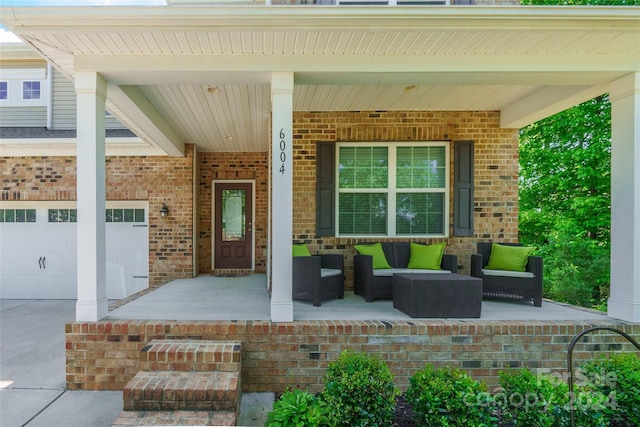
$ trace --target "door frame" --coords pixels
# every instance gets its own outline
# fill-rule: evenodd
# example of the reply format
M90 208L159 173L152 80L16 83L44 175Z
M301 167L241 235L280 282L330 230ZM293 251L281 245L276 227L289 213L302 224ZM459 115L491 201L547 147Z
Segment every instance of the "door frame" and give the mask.
M255 214L256 210L256 199L255 195L256 187L254 179L238 179L234 180L220 179L216 179L212 181L211 192L212 190L211 213L211 270L215 270L215 247L216 241L215 237L216 233L216 220L215 216L216 208L216 184L251 184L252 211L251 213L253 221L252 220L251 247L251 270L255 270L255 240L256 236L255 229L256 218Z

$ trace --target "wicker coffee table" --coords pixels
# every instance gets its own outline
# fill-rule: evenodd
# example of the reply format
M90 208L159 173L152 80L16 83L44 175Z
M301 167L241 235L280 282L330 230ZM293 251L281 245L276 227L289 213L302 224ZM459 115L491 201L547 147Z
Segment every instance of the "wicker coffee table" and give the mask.
M394 274L392 281L392 290L393 306L413 318L479 318L481 314L482 300L482 279L458 274L418 273Z

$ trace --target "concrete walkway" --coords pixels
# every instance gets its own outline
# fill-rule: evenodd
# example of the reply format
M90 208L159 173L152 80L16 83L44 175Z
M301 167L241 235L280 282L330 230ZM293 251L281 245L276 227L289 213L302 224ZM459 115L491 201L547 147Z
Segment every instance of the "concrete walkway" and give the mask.
M63 300L0 300L0 426L5 427L24 426L37 427L65 426L69 427L110 426L113 419L122 409L122 393L114 391L103 392L81 391L67 391L65 385L65 346L64 342L65 324L75 320L75 301Z
M65 386L65 347L64 340L65 324L75 320L75 301L65 300L0 300L0 427L54 427L95 427L110 426L123 409L122 391L68 391ZM251 426L262 426L272 406L274 397L272 393L243 394L238 425Z

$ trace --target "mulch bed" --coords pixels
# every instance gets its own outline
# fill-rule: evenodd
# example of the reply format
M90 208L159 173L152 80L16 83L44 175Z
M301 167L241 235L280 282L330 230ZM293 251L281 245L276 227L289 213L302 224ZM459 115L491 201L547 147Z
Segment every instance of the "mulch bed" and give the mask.
M396 398L396 404L393 421L393 426L402 427L417 427L417 423L413 420L414 412L412 408L407 402L403 394Z
M403 394L396 398L396 404L393 421L393 427L418 427L418 424L413 420L414 412L410 404L406 400ZM499 427L513 427L513 424L502 422L499 419L498 424Z

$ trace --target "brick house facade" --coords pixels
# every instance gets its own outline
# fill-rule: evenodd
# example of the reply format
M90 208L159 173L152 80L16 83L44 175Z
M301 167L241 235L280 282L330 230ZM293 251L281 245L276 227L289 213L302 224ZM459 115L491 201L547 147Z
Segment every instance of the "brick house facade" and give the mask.
M345 254L347 288L351 288L353 277L352 261L354 239L335 237L316 237L315 228L316 142L345 142L473 140L475 145L475 168L474 237L453 237L453 195L450 196L450 229L446 252L458 254L461 271L468 271L470 254L474 252L476 240L517 241L517 218L518 130L500 128L498 112L377 112L294 112L294 184L293 241L305 241L313 252L331 252ZM264 273L266 269L269 170L268 153L197 153L192 145L188 145L184 158L164 157L108 157L106 162L107 200L141 200L149 202L149 286L165 283L173 279L192 277L196 263L195 274L210 274L212 270L212 180L254 179L256 184L255 253L255 272ZM0 158L3 170L1 199L5 201L76 201L75 157L24 157L20 158ZM166 218L160 218L159 209L166 202L172 213ZM196 233L197 251L193 247L193 234ZM196 205L196 223L191 219ZM199 180L193 182L194 168ZM196 187L197 201L192 199Z

